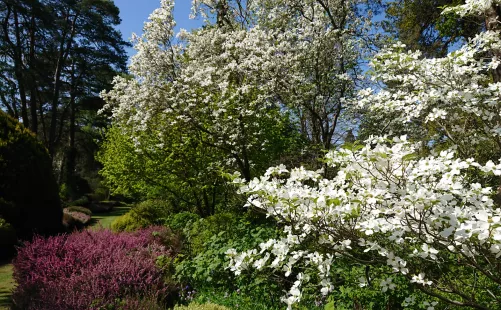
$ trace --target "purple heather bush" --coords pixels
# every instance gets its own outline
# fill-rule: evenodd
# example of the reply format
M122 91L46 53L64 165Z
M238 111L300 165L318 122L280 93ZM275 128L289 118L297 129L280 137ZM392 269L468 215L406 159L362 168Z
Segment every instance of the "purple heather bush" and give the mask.
M91 216L82 212L74 211L67 211L66 209L62 211L65 212L63 213L70 215L74 219L83 225L87 225L91 218Z
M21 309L48 309L52 310L65 309L116 309L131 303L131 298L135 300L147 299L151 301L151 296L158 298L159 303L167 302L178 294L174 284L165 284L165 269L159 267L156 263L158 256L166 257L174 257L179 252L179 243L169 230L164 227L151 227L131 233L113 233L108 230L92 231L87 230L48 238L36 237L19 249L17 257L14 261L14 277L18 284L13 295L15 307Z

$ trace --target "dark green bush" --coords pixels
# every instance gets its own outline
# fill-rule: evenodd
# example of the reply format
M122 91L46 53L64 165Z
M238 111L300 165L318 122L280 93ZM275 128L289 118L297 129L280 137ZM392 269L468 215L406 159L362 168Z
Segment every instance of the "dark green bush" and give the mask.
M96 193L87 194L86 196L88 197L90 201L101 201L106 199L106 195L104 193L100 192L99 193L95 192Z
M111 225L111 229L116 232L126 231L130 232L138 229L147 227L152 225L157 224L162 222L162 218L169 212L169 204L163 201L159 200L149 200L140 203L125 214L115 220Z
M94 202L89 204L88 207L93 213L106 213L111 212L116 205L118 205L114 202L110 202L102 201L100 202Z
M51 160L47 151L30 131L17 121L0 110L0 197L2 201L0 205L0 215L16 230L18 237L28 238L35 232L42 234L52 234L62 231L62 211L59 198L59 190L52 172Z
M89 205L90 203L90 201L88 197L87 196L83 196L80 198L75 200L68 203L69 206L83 206L85 207Z
M14 253L14 246L16 243L17 237L14 228L8 223L4 219L0 218L0 260L8 257Z

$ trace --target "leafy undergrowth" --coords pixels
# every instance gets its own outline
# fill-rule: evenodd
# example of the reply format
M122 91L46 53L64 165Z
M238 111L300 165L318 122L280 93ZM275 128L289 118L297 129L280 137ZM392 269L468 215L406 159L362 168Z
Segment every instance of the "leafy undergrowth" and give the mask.
M174 257L178 250L174 235L164 227L151 227L137 232L115 234L107 230L76 232L72 234L47 238L35 237L32 242L27 242L24 247L20 248L17 257L14 261L14 278L18 284L13 295L13 302L16 309L48 309L52 310L65 309L95 309L120 307L131 303L130 299L137 300L146 299L156 301L160 304L173 303L177 292L176 286L165 281L165 270L157 266L157 258L162 255L164 257Z

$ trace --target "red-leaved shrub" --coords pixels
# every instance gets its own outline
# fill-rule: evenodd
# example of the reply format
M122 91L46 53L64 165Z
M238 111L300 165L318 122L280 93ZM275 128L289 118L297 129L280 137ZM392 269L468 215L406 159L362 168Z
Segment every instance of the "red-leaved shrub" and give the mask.
M14 261L14 277L18 284L13 295L14 305L20 309L48 309L52 310L63 309L83 309L120 308L132 297L136 299L146 297L157 296L167 303L176 293L176 287L165 284L163 270L156 266L156 259L159 255L172 256L178 251L164 241L174 239L171 232L164 227L152 227L132 233L113 233L107 230L77 232L72 234L46 238L36 237L19 249L17 257Z

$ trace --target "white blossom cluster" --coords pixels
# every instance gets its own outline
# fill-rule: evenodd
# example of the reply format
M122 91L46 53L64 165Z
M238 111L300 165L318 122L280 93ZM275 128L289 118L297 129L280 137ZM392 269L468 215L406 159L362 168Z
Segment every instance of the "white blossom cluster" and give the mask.
M265 175L248 182L236 178L242 193L249 195L248 205L262 210L285 225L283 238L262 243L259 248L240 253L229 249L230 267L237 274L248 268L283 270L285 276L295 275L296 279L292 288L283 299L290 309L302 296L301 288L313 278L300 271L306 266L316 266L322 294L326 294L334 288L330 270L337 260L346 259L364 264L382 264L387 266L391 273L399 274L411 284L448 293L457 293L440 282L438 275L429 274L425 266L454 264L450 257L465 262L499 286L499 274L492 273L501 255L501 209L492 201L495 191L485 184L501 175L501 163L497 157L480 163L473 158L458 156L458 145L471 148L485 141L501 142L501 83L492 82L490 72L498 68L499 60L492 51L500 50L501 45L499 32L487 31L472 39L459 49L442 58L423 59L420 52L404 52L404 46L397 44L381 51L372 62L374 72L373 79L381 83L381 90L368 89L360 91L358 100L353 100L352 104L376 113L386 113L404 124L417 120L436 125L457 147L424 157L419 156L422 145L412 143L404 136L398 138L372 137L361 147L343 148L327 153L325 160L337 173L333 179L325 179L320 171L308 171L303 168L287 169L284 165L270 168ZM478 0L469 1L453 10L461 15L482 13L498 3ZM395 289L392 277L384 277L378 281L382 291ZM416 306L412 296L405 300L404 306ZM437 301L420 304L428 309L434 309ZM359 286L366 286L368 279L362 278Z
M369 21L355 15L350 8L357 6L357 1L332 1L324 8L317 0L299 1L270 0L250 1L229 1L193 0L193 15L202 15L208 24L202 28L189 32L182 30L176 35L174 31L173 0L162 0L161 7L153 12L145 24L143 36L133 38L137 52L129 67L132 77L115 77L113 90L101 93L107 104L103 109L111 111L113 121L135 139L137 145L141 145L142 136L151 132L167 132L180 127L201 137L205 144L224 151L228 162L243 161L244 153L263 151L269 146L266 130L281 123L284 111L294 116L290 120L302 119L304 127L313 128L319 132L305 129L305 135L322 137L318 143L331 143L347 99L354 96L357 61L360 57L361 43L360 35L371 27ZM213 25L214 19L222 19L224 23Z
M410 282L426 286L434 284L426 276L426 270L415 269L420 260L439 262L439 253L454 254L466 257L474 257L478 255L490 255L495 259L501 257L501 210L495 207L491 198L492 189L477 183L470 183L465 177L465 172L474 170L487 174L501 176L501 163L489 162L483 166L472 159L458 160L451 151L443 151L434 156L415 159L416 146L401 137L390 142L385 138L373 138L366 141L363 147L355 150L343 149L329 152L326 157L328 164L340 170L332 181L322 178L318 171L308 171L302 168L288 170L282 166L270 168L264 176L248 183L235 179L241 186L241 192L250 195L249 205L265 210L267 214L287 223L284 238L263 243L260 248L241 253L230 250L227 254L231 257L231 269L238 273L251 266L260 269L266 267L282 269L288 277L297 263L301 261L309 265L317 266L323 293L327 294L333 287L329 272L330 267L337 258L351 256L361 252L377 252L393 271L408 276ZM297 283L283 300L289 305L300 300L301 294L297 289L306 278L299 273ZM298 250L303 240L316 236L316 241L326 252ZM396 287L387 279L380 283L383 291Z
M114 123L120 125L140 143L144 132L168 132L174 128L184 127L188 131L200 133L207 144L223 149L231 154L240 152L243 144L247 149L266 147L266 140L260 126L264 121L277 122L280 113L272 111L275 104L274 95L268 88L276 82L267 72L275 72L276 63L280 63L277 50L281 47L275 47L268 52L271 47L269 34L257 28L231 31L215 27L208 27L189 33L183 30L175 38L174 31L175 22L172 13L174 3L170 0L162 0L161 7L153 12L145 24L143 37L134 38L136 53L129 68L133 77L116 77L112 91L101 93L107 104L104 108L112 111Z
M501 112L499 99L501 95L501 83L492 83L487 72L499 67L499 60L494 56L489 57L488 50L501 48L500 33L488 31L478 35L458 50L450 53L445 58L422 58L420 52L403 52L404 45L396 44L382 51L374 58L372 65L374 72L373 79L385 85L383 89L377 92L370 89L360 91L357 106L375 112L392 115L397 122L407 123L418 119L442 129L451 141L469 145L477 145L488 140L500 141L501 133Z
M442 13L448 13L450 12L458 14L463 17L469 15L482 15L493 6L501 4L500 0L486 0L488 1L483 0L479 1L480 0L466 0L464 4L446 8Z

